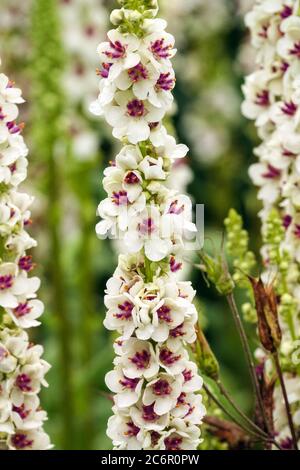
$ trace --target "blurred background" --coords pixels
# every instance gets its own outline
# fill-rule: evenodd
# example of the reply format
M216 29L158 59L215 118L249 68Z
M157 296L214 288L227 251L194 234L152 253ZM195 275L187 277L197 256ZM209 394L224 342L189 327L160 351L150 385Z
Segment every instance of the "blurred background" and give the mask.
M88 111L89 104L98 94L97 60L96 47L105 37L109 24L109 13L116 5L112 0L0 0L0 54L2 58L2 70L23 89L26 104L22 106L21 117L26 124L24 136L30 151L30 167L28 179L23 188L36 197L31 232L38 240L39 246L34 252L38 274L43 279L40 295L46 306L42 327L32 333L33 338L45 346L45 357L53 366L47 377L51 387L43 393L42 401L50 416L46 427L57 449L109 449L111 445L105 433L112 405L106 395L104 375L113 366L112 336L102 325L104 314L103 297L106 282L117 264L116 248L107 241L97 240L95 233L96 207L104 195L101 185L102 172L118 151L118 145L111 136L110 128L100 120L95 120ZM252 149L255 143L255 130L240 114L242 76L253 69L253 55L243 23L243 16L251 7L253 0L160 0L161 15L169 21L169 31L176 36L178 53L174 62L177 78L175 93L176 104L167 123L178 139L190 146L189 158L173 170L176 187L190 194L194 202L205 204L205 233L208 249L215 252L220 249L224 220L230 207L234 207L243 215L251 237L251 248L256 252L259 245L258 205L255 190L248 179L247 169L253 160ZM245 412L251 405L250 385L238 339L227 306L214 290L207 287L200 273L190 265L185 273L193 282L198 294L197 304L206 334L216 355L220 359L223 379Z

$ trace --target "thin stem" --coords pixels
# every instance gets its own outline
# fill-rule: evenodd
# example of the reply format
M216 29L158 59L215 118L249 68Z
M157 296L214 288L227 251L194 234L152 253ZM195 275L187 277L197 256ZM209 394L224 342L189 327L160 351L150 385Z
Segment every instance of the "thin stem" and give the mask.
M268 438L268 434L266 433L253 422L240 408L234 401L230 394L229 393L225 388L223 384L219 381L215 382L218 386L220 391L228 401L236 412L251 426L255 429L256 432L260 434L266 438Z
M290 405L288 399L286 388L282 372L279 359L278 354L276 351L273 355L276 369L280 383L284 400L286 412L287 417L289 426L291 433L292 438L295 451L296 450L298 450L297 438L295 430L291 412Z
M262 435L260 429L260 435L256 432L251 430L244 425L239 422L232 413L229 412L221 402L211 391L206 384L203 384L203 387L208 396L212 399L221 410L236 424L247 433L250 435L255 437L259 439L259 442L263 441L272 443L277 446L280 450L280 448L276 442L271 438L270 439L266 436Z
M233 294L234 293L229 293L226 297L236 325L242 344L245 355L247 361L254 392L256 396L258 405L265 424L266 429L269 433L269 426L263 403L258 380L255 370L255 368L253 360L246 333L243 326L237 307Z

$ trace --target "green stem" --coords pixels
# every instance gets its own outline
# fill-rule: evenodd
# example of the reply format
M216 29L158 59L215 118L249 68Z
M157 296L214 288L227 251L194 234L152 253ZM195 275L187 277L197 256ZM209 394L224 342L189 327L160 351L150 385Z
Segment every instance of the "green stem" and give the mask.
M234 297L233 293L229 293L226 297L236 325L241 341L245 355L248 366L253 388L261 414L263 418L266 430L269 434L269 425L268 420L266 415L258 381L253 360L246 333L243 326L237 307Z

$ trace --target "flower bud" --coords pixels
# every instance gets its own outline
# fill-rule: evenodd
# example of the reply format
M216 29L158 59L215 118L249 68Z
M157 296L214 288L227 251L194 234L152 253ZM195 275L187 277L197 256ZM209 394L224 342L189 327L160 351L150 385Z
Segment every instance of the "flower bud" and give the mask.
M281 340L281 331L278 319L277 302L276 295L272 285L265 286L260 278L257 280L249 276L249 279L253 290L258 320L258 330L261 343L266 350L272 353L276 351L280 344Z

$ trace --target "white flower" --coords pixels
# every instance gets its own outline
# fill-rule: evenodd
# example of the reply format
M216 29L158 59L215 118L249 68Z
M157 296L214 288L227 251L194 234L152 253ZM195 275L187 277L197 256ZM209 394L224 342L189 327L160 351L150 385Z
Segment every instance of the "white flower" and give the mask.
M183 380L181 376L174 377L164 373L159 375L155 379L147 384L142 400L144 405L148 406L153 405L153 409L156 414L160 416L165 414L169 412L172 408L176 407L177 401L181 393L182 385Z
M123 70L127 70L137 65L140 61L140 56L138 50L140 43L139 39L135 36L128 34L124 35L115 30L110 30L107 35L110 42L101 43L98 48L98 53L100 56L100 61L103 63L107 63L112 64L109 70L109 80L113 81L118 77Z
M143 440L142 435L142 431L132 420L130 416L114 415L109 418L108 423L107 434L109 438L113 441L114 446L120 450L126 449L129 450L141 450Z
M35 277L29 278L25 275L21 274L17 274L17 266L13 263L4 263L0 265L0 306L7 308L16 308L18 305L18 296L25 295L29 297L32 297L38 289L40 285L39 279Z
M123 334L124 339L128 339L132 334L135 328L136 323L136 317L137 313L133 298L129 294L123 293L125 294L114 296L105 296L105 305L108 310L104 321L104 325L107 329L112 330L117 330Z
M142 341L135 338L131 338L124 342L122 349L122 357L117 358L117 362L121 367L126 377L131 378L139 378L144 377L147 379L153 378L157 373L159 369L159 364L152 345L150 342Z
M144 247L147 258L153 261L159 261L168 255L172 248L172 244L169 238L163 238L161 233L162 223L160 213L156 206L150 206L140 213L133 219L129 220L128 230L124 236L124 242L126 247L130 253L136 253Z
M105 382L107 386L111 391L115 393L114 400L117 407L122 408L126 408L131 406L135 404L139 400L141 393L143 383L143 379L135 378L129 378L125 376L120 366L112 371L108 372L105 377Z
M40 430L16 430L14 434L9 437L8 441L8 445L10 450L47 450L52 448L49 438L46 433L39 429Z
M135 97L131 91L126 91L124 92L117 92L114 97L114 103L106 105L104 108L104 115L106 120L113 128L113 136L120 139L127 137L130 143L136 144L136 143L147 140L150 135L149 123L160 121L163 117L166 109L154 107L148 100L140 100Z

